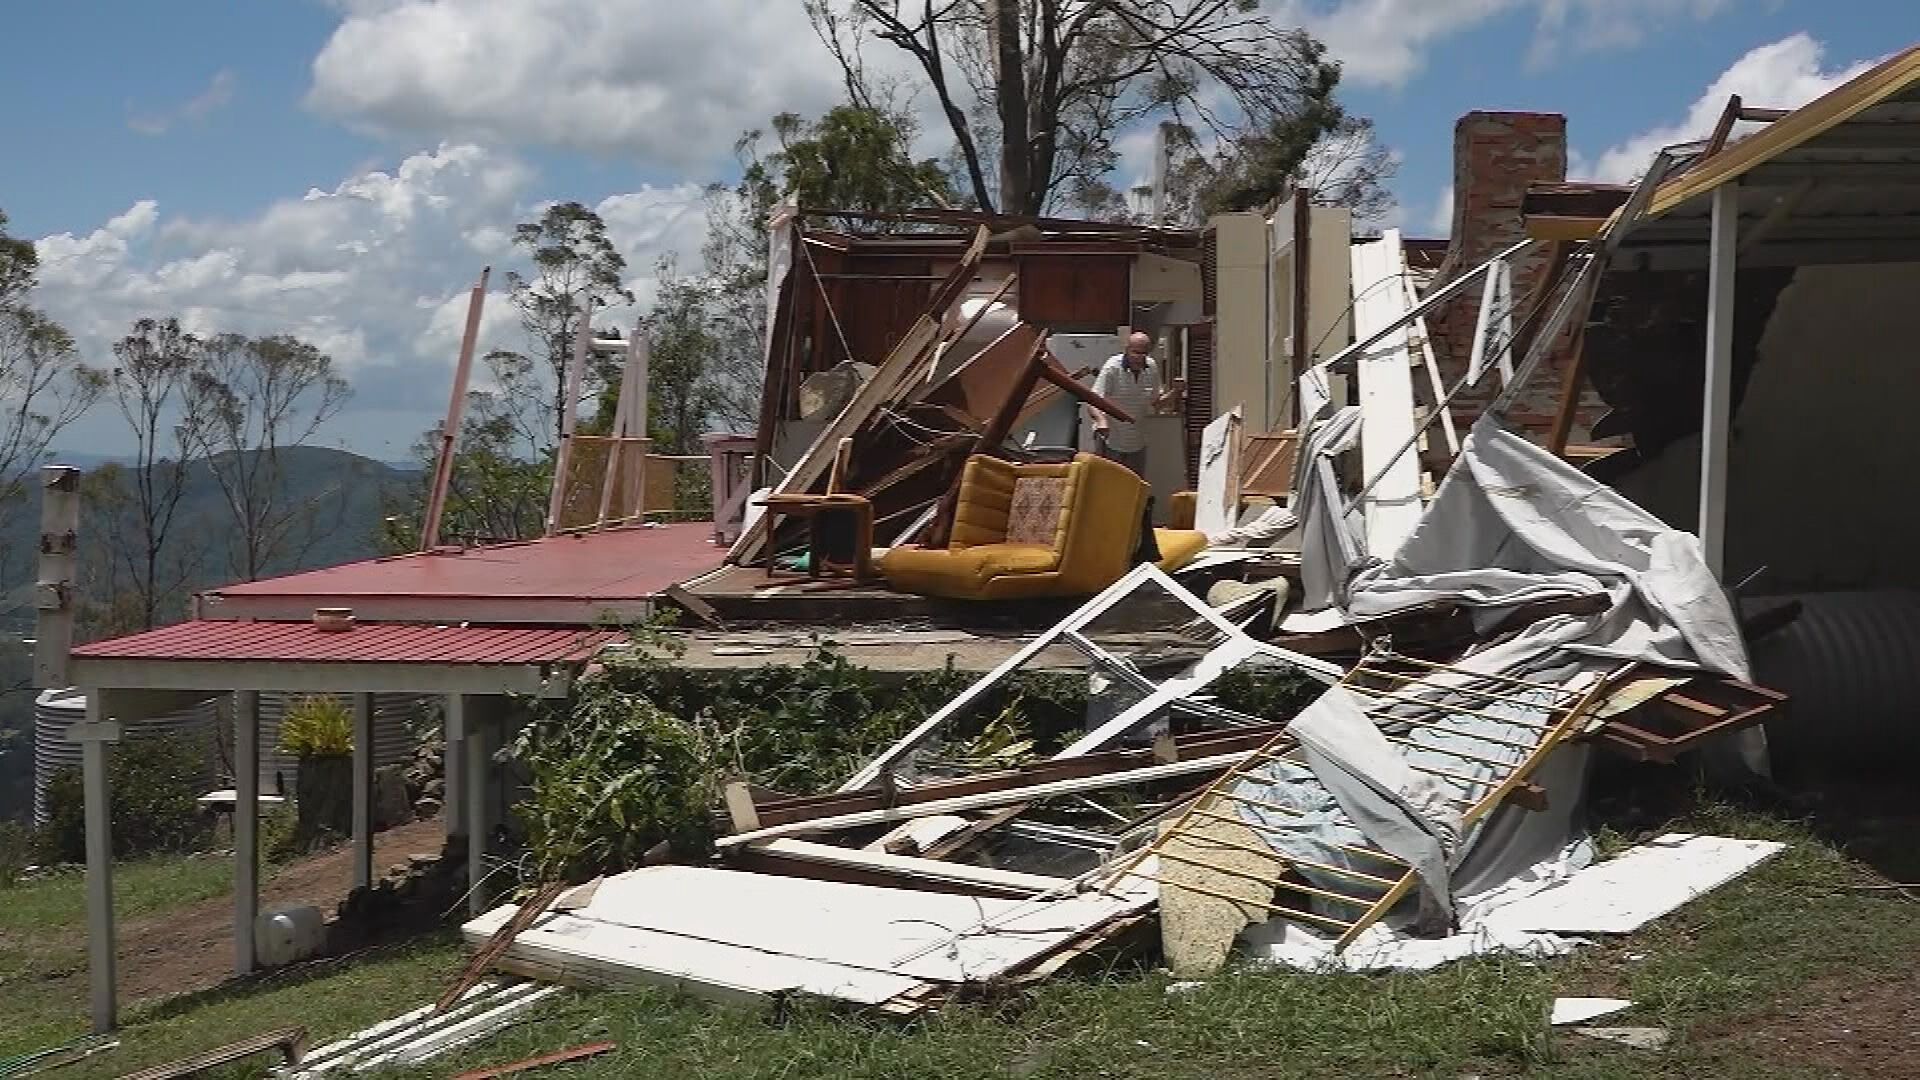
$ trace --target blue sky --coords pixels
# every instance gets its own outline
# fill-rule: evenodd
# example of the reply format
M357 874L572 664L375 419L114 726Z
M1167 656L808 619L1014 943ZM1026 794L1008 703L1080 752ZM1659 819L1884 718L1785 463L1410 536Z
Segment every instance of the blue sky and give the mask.
M138 316L180 312L201 329L292 330L329 348L361 389L327 439L382 458L399 458L442 409L464 295L481 263L510 264L506 232L547 199L579 199L603 211L644 299L661 254L695 263L703 224L698 185L729 175L733 137L783 108L813 114L833 103L839 87L792 0L322 0L117 2L8 5L0 93L15 106L0 115L0 203L15 234L40 240L45 271L39 302L66 323L92 357ZM1890 0L1267 0L1268 11L1316 31L1346 66L1345 99L1401 159L1393 223L1413 234L1443 235L1454 119L1473 108L1567 113L1577 176L1626 179L1660 143L1697 136L1732 88L1759 106L1797 106L1873 60L1920 39L1920 3ZM102 409L63 440L70 448L114 446L118 419ZM491 345L516 346L514 321L496 293L486 323ZM874 65L896 70L900 60L874 45Z

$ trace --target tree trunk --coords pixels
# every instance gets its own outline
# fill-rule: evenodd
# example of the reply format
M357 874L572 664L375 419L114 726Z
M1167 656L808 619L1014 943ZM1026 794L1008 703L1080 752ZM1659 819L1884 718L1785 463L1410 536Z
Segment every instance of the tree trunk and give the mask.
M298 766L297 796L296 843L304 847L330 834L339 837L350 836L352 829L352 758L346 755L301 756Z
M1001 127L1000 204L1005 213L1036 213L1038 208L1033 205L1033 190L1029 119L1018 0L988 0L989 13L988 34L993 52L996 104Z

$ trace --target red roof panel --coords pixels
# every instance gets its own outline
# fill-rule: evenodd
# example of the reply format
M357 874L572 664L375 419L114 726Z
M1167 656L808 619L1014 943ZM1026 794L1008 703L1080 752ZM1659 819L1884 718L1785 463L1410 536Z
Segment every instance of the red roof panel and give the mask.
M363 623L343 631L323 631L309 622L273 622L196 620L76 647L71 653L76 658L215 661L381 663L473 665L511 665L585 661L603 644L621 638L618 632L516 627Z
M316 606L350 606L356 596L402 596L439 598L566 599L590 600L643 599L658 595L664 588L719 566L727 551L712 542L712 522L691 522L643 527L626 527L462 550L448 550L370 560L264 580L224 586L208 591L225 598L272 597L315 597L325 602Z

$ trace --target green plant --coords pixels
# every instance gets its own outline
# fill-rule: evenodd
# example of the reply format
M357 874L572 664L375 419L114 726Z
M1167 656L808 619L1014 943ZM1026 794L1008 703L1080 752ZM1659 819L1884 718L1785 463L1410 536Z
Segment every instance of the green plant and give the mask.
M283 803L261 807L258 823L258 843L262 858L271 863L283 862L306 852L297 834L297 815L293 807Z
M22 823L14 821L0 821L0 889L10 888L17 883L22 872L32 859L34 840L32 831Z
M531 795L517 807L542 877L572 877L635 866L646 851L663 841L685 854L703 851L710 838L709 814L723 783L715 752L697 729L645 700L602 685L589 690L571 712L551 714L524 728L509 749L529 770Z
M282 751L301 758L347 756L352 753L353 723L351 711L343 701L330 695L309 695L301 698L288 709L283 719L280 737Z
M110 796L113 851L117 858L167 851L190 851L204 844L210 826L197 801L205 786L208 758L204 745L181 736L124 740L110 749L107 778ZM84 796L80 768L68 767L50 777L46 800L49 820L39 833L40 859L50 862L81 862L86 858Z

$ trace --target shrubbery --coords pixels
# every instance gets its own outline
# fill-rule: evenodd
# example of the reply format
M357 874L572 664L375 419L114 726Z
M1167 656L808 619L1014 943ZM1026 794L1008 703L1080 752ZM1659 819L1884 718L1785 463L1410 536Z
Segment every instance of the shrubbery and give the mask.
M111 747L107 777L110 793L113 852L116 858L194 849L205 843L210 826L196 799L204 789L205 748L183 737L128 739ZM80 767L62 769L50 778L46 799L49 818L39 834L40 859L49 862L82 862L86 858L84 796Z
M280 744L282 751L298 758L350 756L353 749L353 717L350 707L338 697L323 694L303 696L287 709L280 729Z

